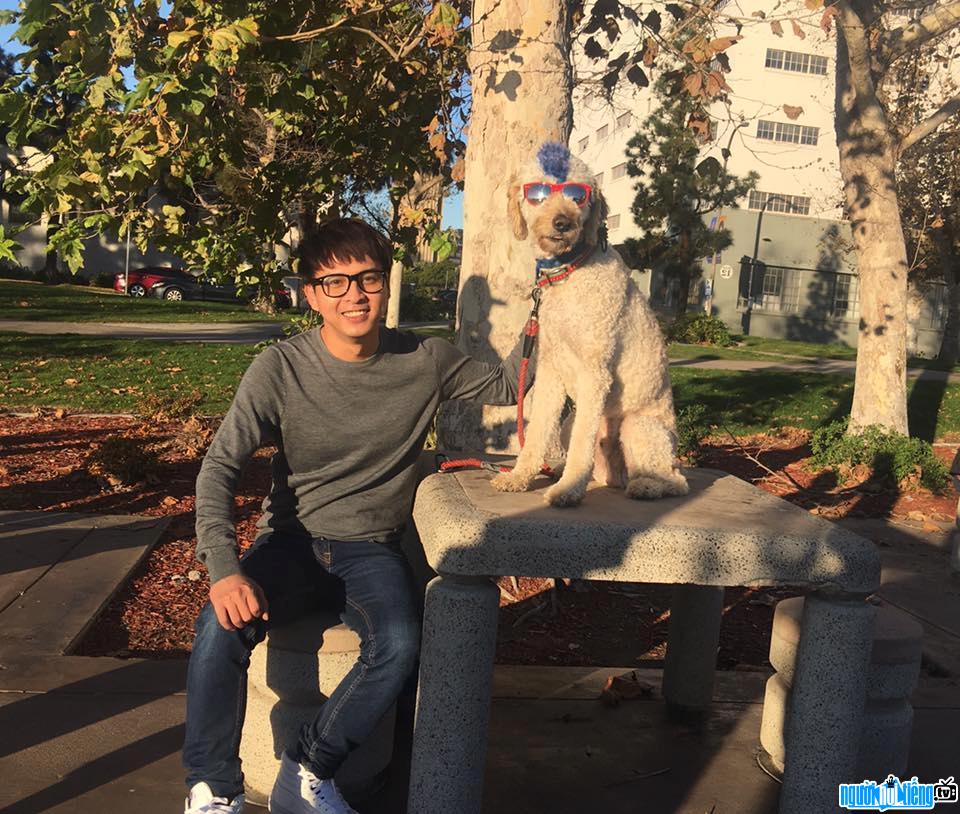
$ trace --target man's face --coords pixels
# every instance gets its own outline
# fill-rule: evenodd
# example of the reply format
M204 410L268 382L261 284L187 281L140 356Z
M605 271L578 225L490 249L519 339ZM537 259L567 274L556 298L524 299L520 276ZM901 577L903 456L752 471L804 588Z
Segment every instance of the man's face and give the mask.
M312 280L305 285L306 298L311 307L323 316L324 330L333 334L333 338L350 343L378 333L379 321L387 303L386 271L369 257L362 260L338 263L328 267L317 267ZM347 282L345 292L339 296L344 289L342 279L335 278L331 275L361 276ZM318 281L326 277L328 293ZM382 290L369 292L382 284ZM366 290L361 289L361 281Z

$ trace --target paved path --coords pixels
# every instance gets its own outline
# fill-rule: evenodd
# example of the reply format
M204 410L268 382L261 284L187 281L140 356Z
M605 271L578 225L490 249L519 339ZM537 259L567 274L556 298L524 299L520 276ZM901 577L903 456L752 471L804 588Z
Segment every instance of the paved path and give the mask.
M135 810L140 814L162 814L183 809L179 752L183 740L185 662L83 657L63 654L145 554L163 529L163 519L36 512L0 512L0 801L2 814L97 814ZM702 731L667 722L658 694L661 670L638 670L638 677L654 686L654 696L607 710L596 699L608 675L629 672L629 666L599 668L501 667L496 668L484 806L484 814L579 814L592 809L616 814L641 810L654 812L766 814L775 810L778 786L757 769L753 755L758 736L765 672L718 672L712 714ZM914 696L915 722L909 772L926 782L956 774L960 758L960 583L950 576L946 560L953 530L946 524L940 534L878 520L846 520L843 524L879 543L883 565L882 598L917 617L925 627L925 655L929 666ZM412 699L402 699L394 766L385 789L357 807L361 814L402 814L408 765ZM930 675L930 664L953 676Z
M282 322L223 322L120 323L0 320L0 332L8 332L51 335L62 334L73 334L114 338L161 338L174 341L237 344L258 342L283 337ZM448 321L401 323L402 328L445 328L450 325Z
M0 332L15 332L35 334L74 334L118 338L163 338L174 341L234 344L255 343L283 336L281 324L272 322L252 323L112 323L0 320ZM774 358L770 360L742 359L715 359L695 357L691 359L674 359L670 366L714 370L755 371L789 371L851 376L855 375L855 361L827 359L788 361ZM907 377L921 380L960 383L960 374L922 368L909 368ZM447 328L450 322L440 321L400 323L402 328ZM705 347L703 357L710 357L710 350Z

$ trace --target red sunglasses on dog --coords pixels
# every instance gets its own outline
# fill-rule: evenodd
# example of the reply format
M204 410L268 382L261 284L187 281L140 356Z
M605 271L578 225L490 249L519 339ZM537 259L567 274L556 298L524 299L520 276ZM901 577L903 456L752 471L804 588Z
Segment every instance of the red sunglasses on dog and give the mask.
M524 199L530 204L536 206L545 201L551 194L558 192L581 208L588 204L592 193L592 187L586 184L571 182L555 184L540 182L523 184Z

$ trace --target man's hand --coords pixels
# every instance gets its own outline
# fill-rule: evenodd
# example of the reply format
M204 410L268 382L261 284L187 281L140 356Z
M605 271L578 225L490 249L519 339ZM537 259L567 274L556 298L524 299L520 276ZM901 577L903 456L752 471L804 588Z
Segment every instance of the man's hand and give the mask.
M222 578L211 586L209 596L219 622L226 630L238 630L256 618L268 619L268 604L261 588L256 582L242 574L236 574Z

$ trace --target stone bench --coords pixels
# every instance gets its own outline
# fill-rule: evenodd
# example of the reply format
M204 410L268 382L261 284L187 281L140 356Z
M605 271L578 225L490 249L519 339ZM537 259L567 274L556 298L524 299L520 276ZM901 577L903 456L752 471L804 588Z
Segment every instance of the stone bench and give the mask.
M282 751L296 744L301 725L318 714L323 704L353 666L360 653L360 639L332 612L316 612L289 624L271 628L265 640L253 650L248 675L247 706L240 751L244 773L247 800L253 804L265 806L279 769ZM368 740L351 753L335 776L347 799L361 799L376 790L383 783L392 756L395 706L382 719Z
M881 779L891 773L903 778L906 772L914 712L909 699L916 685L921 666L923 628L912 617L890 606L879 606L876 616L866 690L867 696L860 736L856 774L861 778ZM774 776L783 775L786 746L784 735L796 667L796 655L801 633L801 621L805 602L801 596L778 602L775 612L769 658L776 672L767 682L760 735L761 765Z
M622 492L594 485L577 509L556 509L544 503L542 492L549 482L526 494L495 493L484 470L431 475L419 486L413 514L428 563L439 574L427 588L408 814L480 814L499 599L494 577L510 575L674 584L664 679L665 700L680 710L702 710L710 705L724 586L808 585L813 591L806 603L794 684L789 746L779 809L787 814L836 810L838 784L853 778L862 715L875 609L865 598L879 587L880 563L874 544L723 472L699 469L689 471L690 495L649 502L627 500Z

